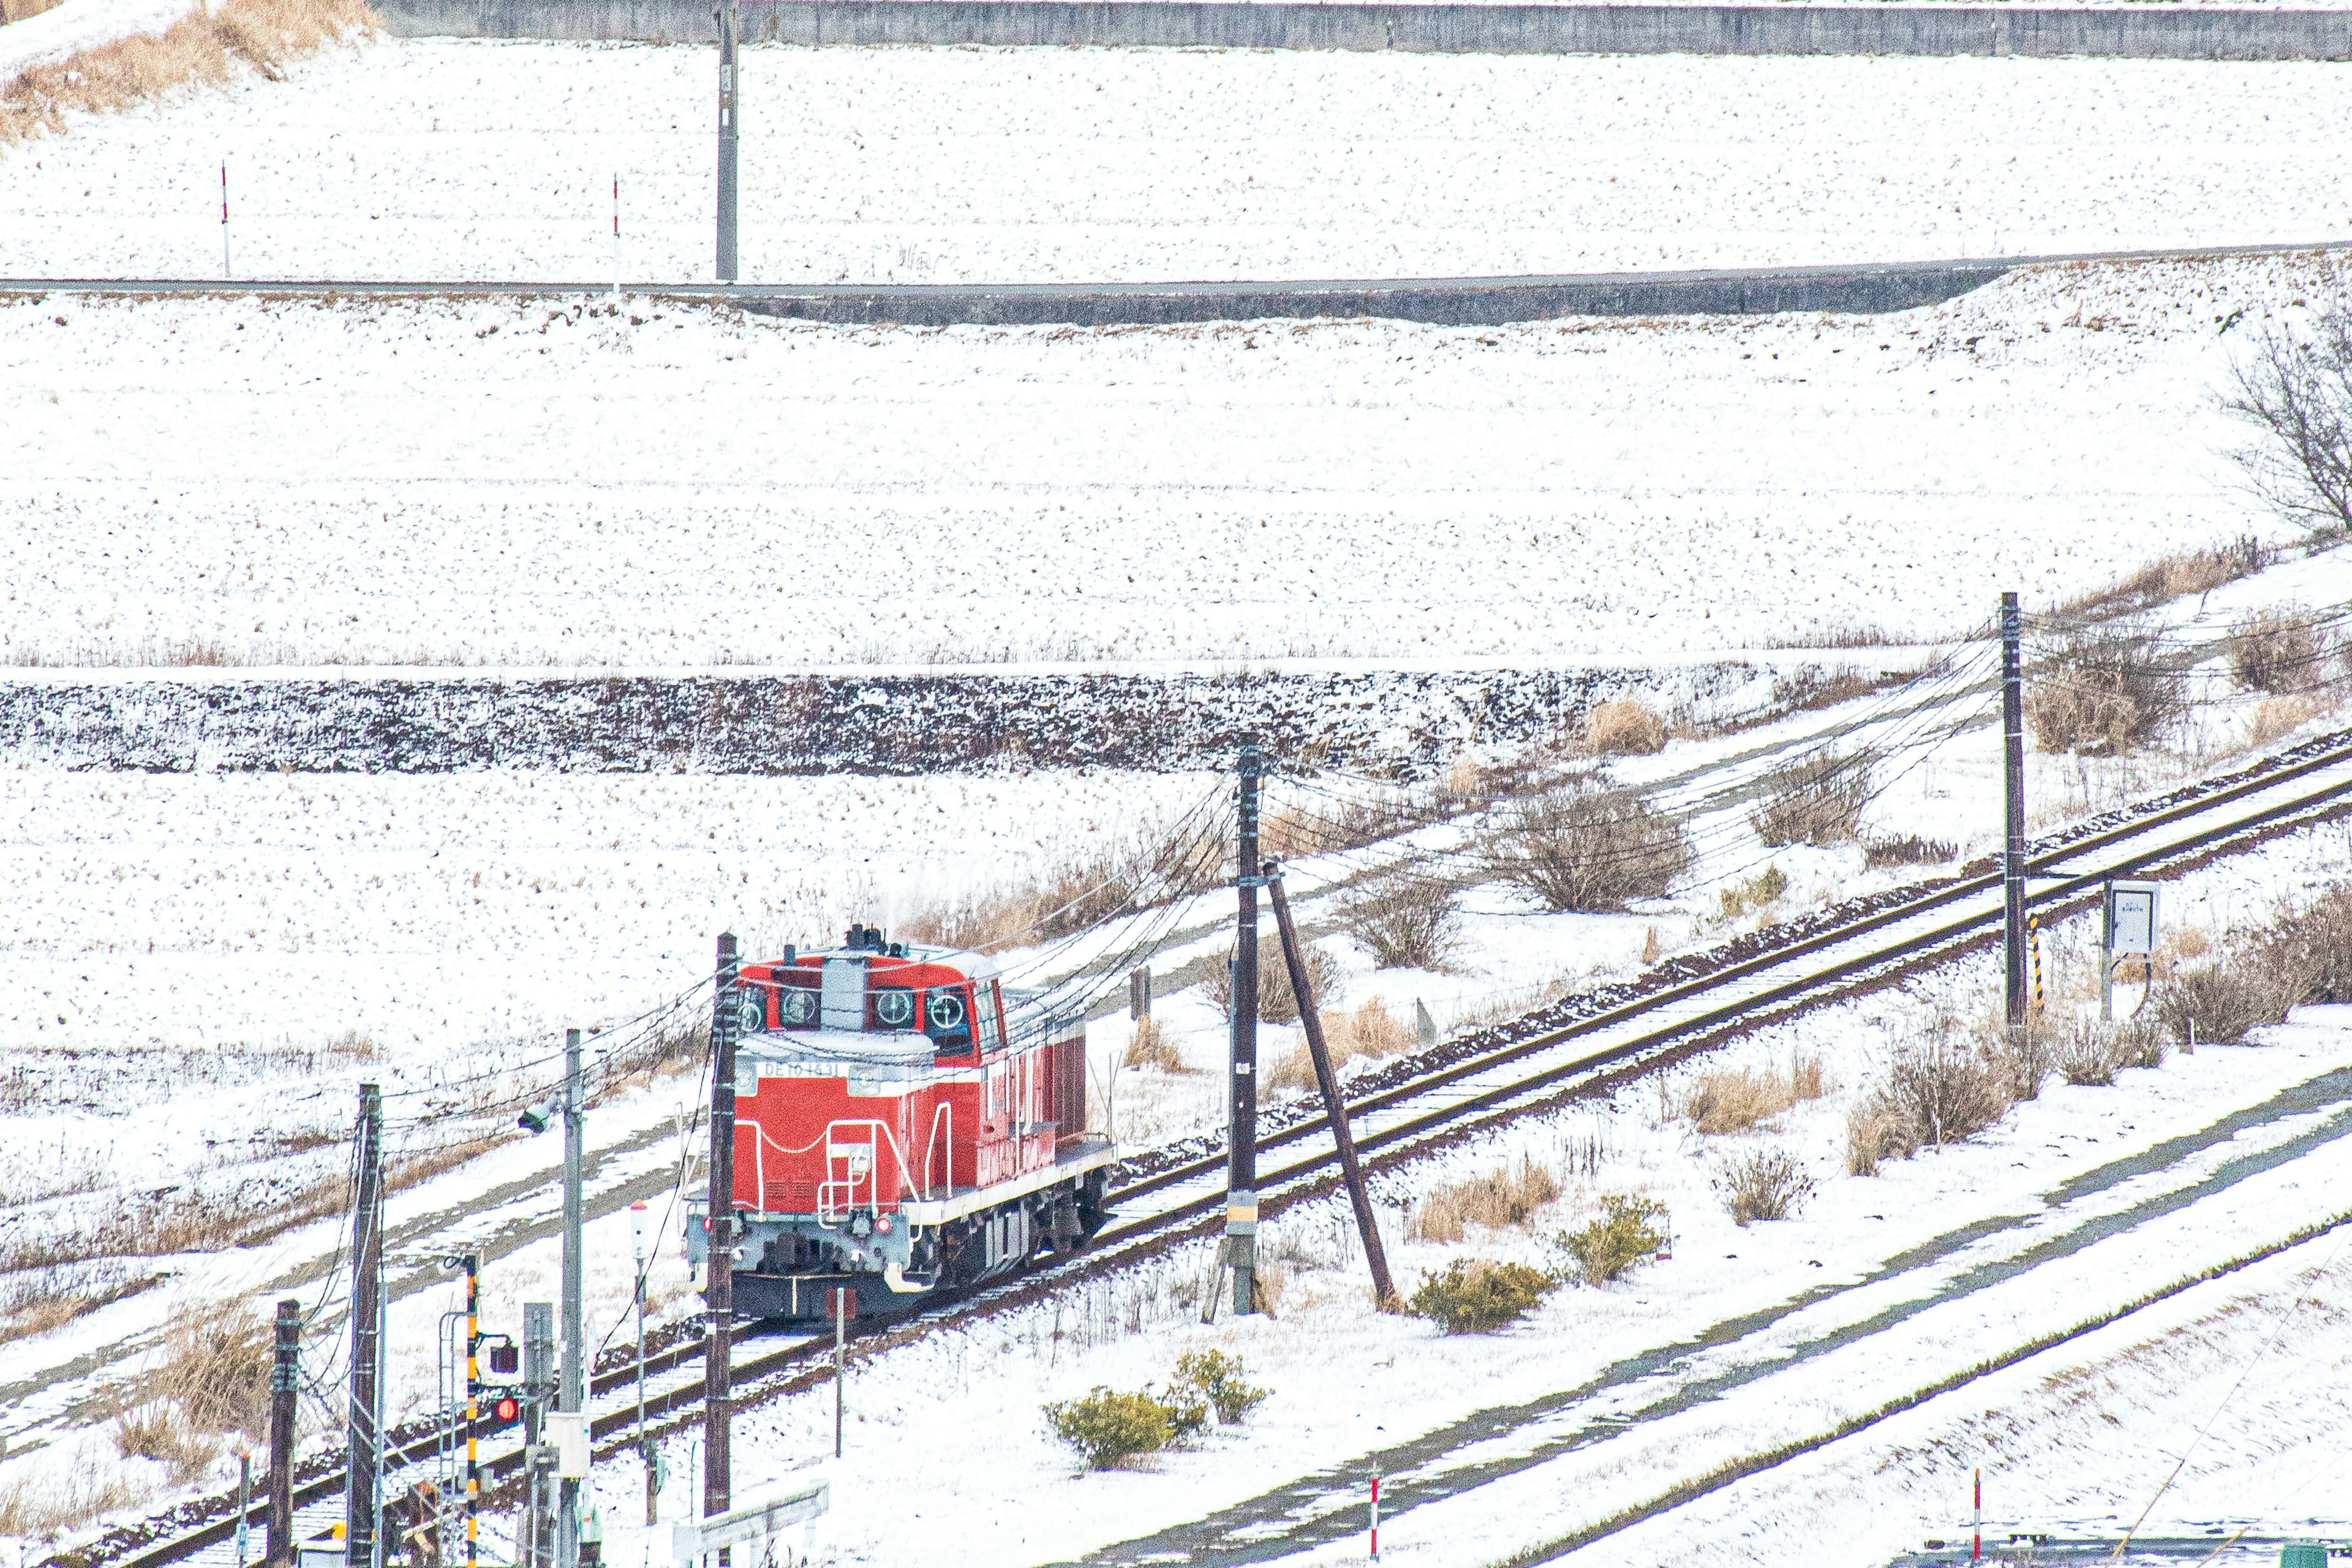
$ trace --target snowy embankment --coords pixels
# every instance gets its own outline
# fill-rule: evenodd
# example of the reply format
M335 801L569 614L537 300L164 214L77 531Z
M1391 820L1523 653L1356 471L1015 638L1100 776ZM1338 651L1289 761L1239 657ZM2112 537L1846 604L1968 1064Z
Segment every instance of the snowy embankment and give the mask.
M4 85L26 69L61 62L79 51L99 47L137 33L160 33L201 5L203 0L63 0L58 5L0 28L0 85Z
M2352 236L2352 206L2332 172L2352 148L2352 78L2336 65L1964 58L1568 57L1087 49L804 49L761 47L744 51L741 257L745 281L973 282L1444 277L2023 255ZM622 268L632 280L711 279L711 51L687 47L415 39L320 57L281 85L259 82L98 121L0 157L0 276L214 278L221 264L218 168L229 164L234 266L241 278L610 279L613 185L621 181Z
M708 667L1075 659L1672 660L1782 642L1948 636L1982 621L2003 586L2049 606L2163 554L2269 530L2223 453L2245 438L2217 405L2243 331L2309 297L2324 262L2293 258L2036 269L1937 308L1882 318L1544 323L1479 331L1341 322L1118 331L833 330L632 301L621 316L513 300L352 308L259 300L16 301L0 307L0 559L12 595L0 609L0 657L14 662Z

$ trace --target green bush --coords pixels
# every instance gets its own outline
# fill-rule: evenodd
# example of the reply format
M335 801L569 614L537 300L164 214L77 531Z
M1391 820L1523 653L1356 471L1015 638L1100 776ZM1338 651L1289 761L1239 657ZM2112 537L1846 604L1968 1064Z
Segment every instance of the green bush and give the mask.
M1426 1277L1408 1301L1412 1313L1441 1323L1448 1333L1486 1332L1503 1327L1531 1310L1561 1283L1558 1277L1518 1264L1479 1259L1455 1259L1444 1272Z
M1614 1281L1665 1247L1669 1238L1663 1226L1667 1215L1666 1205L1654 1199L1612 1194L1601 1196L1603 1214L1578 1231L1561 1232L1557 1243L1574 1258L1586 1282L1597 1284Z
M1099 1385L1079 1399L1048 1403L1044 1412L1055 1436L1079 1451L1090 1469L1111 1469L1139 1455L1159 1451L1205 1428L1209 1408L1200 1400L1177 1396L1161 1400L1149 1389L1125 1394Z
M1213 1408L1218 1424L1234 1424L1243 1421L1255 1407L1268 1396L1269 1390L1249 1384L1244 1379L1245 1368L1242 1358L1213 1349L1185 1353L1177 1360L1177 1387L1193 1390Z

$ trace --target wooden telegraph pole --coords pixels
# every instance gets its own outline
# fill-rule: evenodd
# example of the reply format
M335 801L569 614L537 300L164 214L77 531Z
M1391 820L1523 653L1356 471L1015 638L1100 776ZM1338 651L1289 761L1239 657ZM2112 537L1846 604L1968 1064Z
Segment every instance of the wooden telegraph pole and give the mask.
M725 1513L731 1507L730 1408L731 1284L734 1237L732 1156L735 1121L735 1037L740 1017L737 940L731 932L718 937L712 1030L712 1079L707 1210L708 1238L706 1279L705 1435L704 1517Z
M349 1568L376 1568L381 1514L378 1500L381 1426L382 1190L382 1097L378 1084L361 1085L361 1152L359 1183L354 1209L351 1299L351 1360L347 1424L346 1562Z
M283 1300L277 1304L270 1384L269 1451L264 1555L268 1568L292 1568L295 1556L292 1495L297 1400L299 1386L300 1311L298 1300Z
M1376 1307L1391 1310L1396 1299L1369 1193L1365 1184L1335 1070L1327 1046L1317 1005L1278 866L1268 865L1265 882L1303 1028L1373 1282Z

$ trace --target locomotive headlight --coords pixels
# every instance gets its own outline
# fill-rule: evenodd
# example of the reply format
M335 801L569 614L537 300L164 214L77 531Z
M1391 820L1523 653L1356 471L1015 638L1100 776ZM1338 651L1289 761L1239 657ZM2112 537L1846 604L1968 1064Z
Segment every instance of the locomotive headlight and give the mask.
M890 1233L892 1226L892 1220L889 1215L882 1215L875 1217L874 1227L877 1234L886 1235Z

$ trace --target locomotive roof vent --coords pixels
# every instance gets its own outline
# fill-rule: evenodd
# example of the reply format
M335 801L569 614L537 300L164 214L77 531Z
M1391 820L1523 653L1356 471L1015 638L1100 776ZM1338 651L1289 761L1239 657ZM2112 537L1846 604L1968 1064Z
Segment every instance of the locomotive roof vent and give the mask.
M888 943L881 928L854 923L845 931L844 947L851 952L866 951L888 956L904 956L904 945Z

